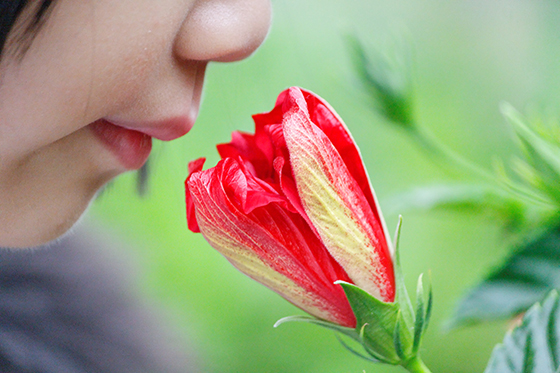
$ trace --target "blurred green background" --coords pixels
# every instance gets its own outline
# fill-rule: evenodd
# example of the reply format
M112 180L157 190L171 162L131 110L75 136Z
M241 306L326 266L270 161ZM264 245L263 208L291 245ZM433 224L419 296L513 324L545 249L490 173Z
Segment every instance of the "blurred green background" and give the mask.
M469 181L467 175L445 173L432 163L399 129L377 116L354 73L344 35L350 33L379 50L390 48L395 39L405 40L414 53L413 72L417 119L441 140L470 160L490 169L493 157L508 159L514 151L511 135L499 111L499 103L504 99L523 111L529 103L553 112L560 98L560 4L552 1L525 0L455 1L443 0L407 1L355 0L273 0L274 13L272 29L265 44L248 60L232 64L213 64L209 67L201 113L195 128L184 138L168 143L157 143L152 156L148 196L141 198L135 192L135 174L124 175L112 184L90 208L87 219L98 221L110 231L131 243L127 253L140 267L139 292L151 303L157 305L186 348L193 351L202 372L322 372L396 372L400 369L373 365L352 355L341 347L331 332L306 324L285 324L275 330L272 326L277 319L302 312L262 286L241 275L199 236L186 229L183 185L188 161L205 155L209 167L218 161L215 144L229 141L232 130L253 131L251 114L271 110L279 91L295 84L311 90L328 100L346 122L359 145L390 230L394 229L399 211L392 211L389 199L413 187L455 180ZM433 372L482 372L494 345L503 338L507 323L493 323L446 332L443 327L460 295L508 253L510 240L497 220L468 211L405 211L401 245L403 266L411 290L419 273L431 270L435 295L434 316L423 347L423 359Z

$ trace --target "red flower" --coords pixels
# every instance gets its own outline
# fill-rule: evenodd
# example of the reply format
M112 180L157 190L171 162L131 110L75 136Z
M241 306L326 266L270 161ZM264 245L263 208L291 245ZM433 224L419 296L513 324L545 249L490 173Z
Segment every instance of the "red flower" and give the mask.
M272 112L253 116L256 126L255 135L235 132L230 143L217 146L222 159L215 167L202 171L204 158L189 163L189 176L186 181L187 218L190 230L203 233L207 241L241 271L272 289L313 316L345 326L355 327L356 319L341 287L332 283L338 280L354 283L382 301L392 302L396 293L391 250L384 223L357 147L343 122L326 102L313 93L294 87L281 93Z

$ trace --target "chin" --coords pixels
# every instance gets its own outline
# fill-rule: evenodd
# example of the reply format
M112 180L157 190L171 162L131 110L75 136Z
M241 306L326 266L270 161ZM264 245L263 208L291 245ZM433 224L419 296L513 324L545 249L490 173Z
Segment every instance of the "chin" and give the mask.
M115 155L104 146L85 126L82 129L44 147L15 162L10 163L0 179L0 247L21 248L43 245L64 235L78 222L100 189L113 178L127 170Z
M48 235L41 239L36 243L31 245L23 246L30 248L42 246L50 247L58 244L60 240L72 235L75 230L78 229L81 224L89 206L91 202L82 212L77 214L71 219L67 219L65 225L60 225Z
M71 233L74 226L79 223L93 200L101 189L111 178L106 178L94 186L84 189L61 188L62 192L57 195L45 194L41 201L35 199L33 208L24 210L15 211L0 217L0 248L31 248L47 244ZM9 224L2 224L2 220L9 222ZM1 227L10 227L5 230ZM74 193L66 192L70 190Z
M0 231L0 247L17 249L26 248L31 248L48 244L70 233L75 225L78 224L90 204L91 198L86 202L64 210L57 208L50 212L28 219L28 221L18 221L16 225L20 228L18 229L13 229L7 232Z

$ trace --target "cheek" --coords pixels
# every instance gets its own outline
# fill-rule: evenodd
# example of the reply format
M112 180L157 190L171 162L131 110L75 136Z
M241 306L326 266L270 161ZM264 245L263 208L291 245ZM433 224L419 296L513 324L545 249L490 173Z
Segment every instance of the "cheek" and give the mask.
M10 153L16 156L23 151L33 151L67 136L92 122L109 114L127 103L135 100L150 73L158 68L159 60L148 57L161 52L157 50L164 44L147 29L145 37L134 37L130 40L124 36L131 34L113 34L110 29L104 32L98 31L100 26L90 27L84 26L77 30L69 27L63 31L52 28L46 35L39 35L34 44L21 62L7 65L0 88L0 112L2 137L0 141L2 153ZM64 35L55 39L50 34Z
M0 90L0 117L2 121L1 129L3 133L1 141L3 153L11 153L17 151L32 151L66 136L78 129L85 118L89 93L88 75L78 69L66 69L62 75L59 67L50 63L40 63L33 59L24 59L20 65L8 70Z
M92 96L95 89L94 82L95 67L93 62L95 51L84 41L91 40L91 30L86 27L79 31L66 30L65 38L53 39L47 34L39 34L32 47L21 61L8 64L0 90L0 117L2 121L1 129L4 135L1 140L3 153L31 152L65 137L86 125L96 109L92 104ZM67 38L74 40L68 46Z

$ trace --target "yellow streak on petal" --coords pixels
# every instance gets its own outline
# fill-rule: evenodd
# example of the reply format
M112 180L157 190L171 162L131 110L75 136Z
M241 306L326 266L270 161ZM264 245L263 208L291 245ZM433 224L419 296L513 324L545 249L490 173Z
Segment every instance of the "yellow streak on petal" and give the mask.
M231 235L224 235L224 231L215 226L212 226L205 221L202 221L201 230L204 236L210 244L230 261L237 269L276 292L298 307L319 318L335 322L339 321L334 316L330 305L323 302L314 294L307 291L291 279L275 271L268 265L264 262L252 251L250 246L236 239ZM243 240L250 237L244 235Z
M299 194L305 210L325 245L331 254L342 266L355 283L371 294L383 300L382 290L390 286L379 265L379 256L375 249L379 244L378 240L372 233L371 227L367 225L363 211L359 205L356 196L352 194L350 186L352 181L349 172L332 144L319 143L302 125L312 126L321 131L300 113L292 113L291 118L285 118L284 132L290 155L290 160ZM335 174L337 186L330 182L327 173Z
M253 232L243 230L238 227L238 222L232 219L228 210L220 208L208 195L193 194L194 199L197 206L196 213L201 232L210 245L227 258L237 269L278 293L296 306L317 317L337 323L337 312L332 305L306 290L291 279L277 272L261 259L254 251L262 244L257 241Z

